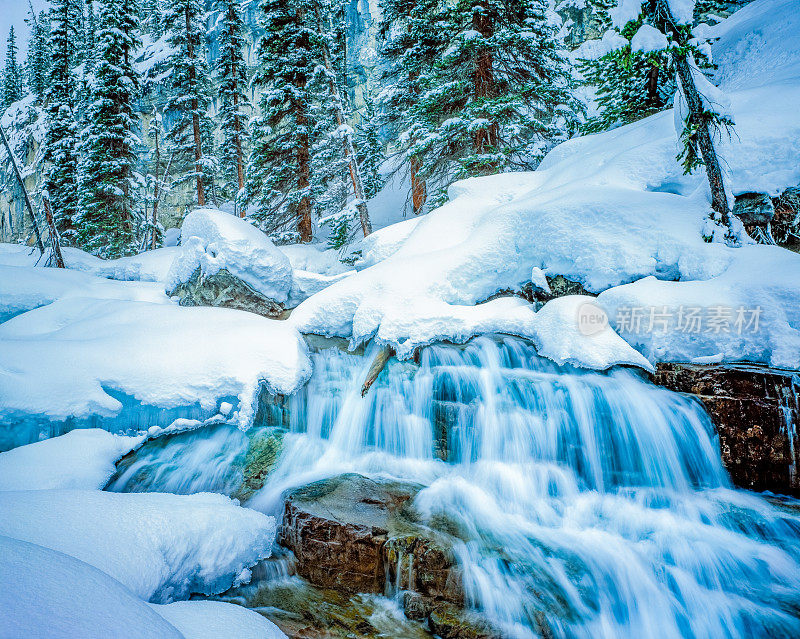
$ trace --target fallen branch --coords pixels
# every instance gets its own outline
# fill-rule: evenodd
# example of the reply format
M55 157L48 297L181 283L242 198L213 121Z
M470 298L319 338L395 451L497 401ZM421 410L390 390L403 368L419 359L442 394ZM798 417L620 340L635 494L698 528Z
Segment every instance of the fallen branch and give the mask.
M376 355L369 369L365 380L361 390L361 396L365 397L370 388L384 368L389 359L395 355L395 350L390 346L383 346Z

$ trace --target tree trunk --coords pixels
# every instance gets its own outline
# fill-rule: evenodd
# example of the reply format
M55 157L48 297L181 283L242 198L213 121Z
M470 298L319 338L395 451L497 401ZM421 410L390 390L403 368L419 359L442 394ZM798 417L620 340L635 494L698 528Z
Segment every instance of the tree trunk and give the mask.
M648 71L647 82L647 99L646 97L647 104L654 108L660 107L658 94L659 72L659 67L653 64Z
M724 187L723 176L719 163L708 122L704 116L705 111L701 97L696 87L686 53L675 47L671 49L671 54L689 111L689 119L697 126L698 136L698 144L707 175L712 197L712 208L719 216L721 222L730 228L729 209ZM655 0L656 26L664 33L671 31L678 43L682 37L676 25L677 24L665 0Z
M241 134L242 129L238 111L238 81L234 60L230 60L230 76L233 82L234 132L235 130L234 141L236 149L238 186L240 193L244 186L243 151L242 145ZM231 26L230 31L230 36L232 42L234 38L234 32L233 25L235 16L231 16L229 22ZM229 12L234 12L234 7L231 3L229 6ZM239 212L240 217L244 217L245 212L244 209Z
M421 167L421 160L417 157L413 156L410 160L411 194L412 206L413 215L418 215L422 210L425 203L427 194L425 181L419 178L419 171Z
M345 137L344 149L349 162L349 169L361 225L364 237L372 233L372 226L369 216L363 184L351 135L348 131ZM329 81L329 90L335 106L337 123L340 127L345 124L345 117L340 95L334 79L334 71L327 47L323 39L322 46L325 67L328 73ZM321 37L323 30L319 7L314 5L318 32Z
M190 85L193 91L193 95L191 100L195 166L197 190L197 198L199 206L205 206L202 169L201 165L202 151L198 105L198 101L196 93L196 72L194 66L190 66L189 71L189 75ZM190 60L194 60L194 48L192 40L193 34L191 28L191 18L188 6L185 12L187 47L187 53Z
M154 148L155 158L155 174L153 196L153 207L151 221L151 249L155 249L157 242L156 233L157 215L159 195L159 175L161 159L160 155L159 138L158 125L156 125L155 132Z
M481 100L491 96L494 88L493 57L490 50L485 49L479 52L476 62L474 78L474 99ZM473 135L474 151L479 154L484 152L487 147L496 146L499 131L496 122L486 127L476 130ZM493 36L493 25L492 18L486 14L486 8L476 3L473 7L473 15L472 26L484 39Z
M310 146L309 139L307 134L303 134L300 139L297 150L298 174L298 179L297 186L299 190L307 189L310 185ZM297 208L297 229L300 235L301 242L306 243L312 241L312 228L311 205L310 197L306 194L301 198ZM302 114L298 116L298 124L301 126L306 126L307 122L306 116Z

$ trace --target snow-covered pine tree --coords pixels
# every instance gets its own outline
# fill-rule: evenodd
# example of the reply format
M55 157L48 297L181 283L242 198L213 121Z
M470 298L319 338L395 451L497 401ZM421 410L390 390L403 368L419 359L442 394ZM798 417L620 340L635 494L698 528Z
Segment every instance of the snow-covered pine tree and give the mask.
M380 30L384 40L381 52L384 70L380 81L384 88L376 97L381 123L390 130L393 138L398 139L401 152L405 154L405 161L398 164L398 169L407 173L411 182L410 197L412 210L415 215L421 212L427 198L427 186L420 172L422 162L419 155L408 152L415 147L416 138L406 132L418 129L416 106L420 95L423 91L422 78L430 71L445 48L446 40L445 30L439 27L446 22L437 0L385 0Z
M419 157L422 163L420 173L442 189L454 179L534 167L551 146L575 130L579 105L572 93L570 71L547 0L461 0L446 10L448 42L440 61L422 76L424 90L412 111L416 120L402 135L413 142L407 154Z
M142 32L151 36L152 40L157 40L164 35L163 14L163 0L142 0Z
M98 23L94 8L94 3L90 1L85 3L84 28L81 57L88 70L93 68L97 36Z
M221 103L217 118L223 137L222 146L220 150L220 171L224 196L232 199L239 207L240 216L244 216L245 208L242 204L245 181L245 161L249 141L248 114L250 107L246 93L248 78L248 69L244 59L245 31L240 0L216 0L215 7L219 12L218 29L219 57L216 63L216 73L219 83L219 92Z
M380 170L385 158L384 146L380 136L380 121L375 109L373 98L370 93L366 93L361 122L356 129L357 157L361 171L365 196L372 199L382 187L384 183Z
M31 5L26 21L31 32L26 67L29 90L35 95L38 102L42 103L48 84L50 59L49 46L50 28L48 15L46 11L42 11L37 15Z
M74 240L76 219L78 212L78 198L77 191L78 163L75 115L73 109L76 81L72 68L77 44L78 0L52 0L49 16L50 27L49 48L51 60L46 94L47 114L47 130L43 155L47 168L45 184L56 226L65 241L70 242Z
M197 205L204 206L209 194L214 197L214 178L218 164L213 154L213 126L208 114L210 100L210 88L205 37L206 30L204 5L202 0L171 0L164 8L164 21L174 53L171 57L170 96L167 103L168 118L172 123L169 129L167 140L174 155L174 172L176 182L192 181L196 191L195 198Z
M595 87L598 114L582 124L581 129L588 133L603 131L644 118L670 104L675 91L675 76L669 53L663 46L652 46L660 44L646 38L647 28L638 36L643 20L643 14L636 19L630 21L618 32L612 29L600 44L612 40L616 41L609 51L595 59L584 59L579 61L578 68L584 79L584 84Z
M261 90L260 106L261 114L253 123L253 147L248 163L247 198L257 207L253 215L267 232L287 231L293 227L297 240L311 242L313 230L312 216L321 188L320 183L312 183L312 147L317 142L315 138L323 119L319 106L330 100L324 69L323 56L316 28L313 0L262 0L260 4L260 20L265 32L258 46L258 64L253 81Z
M103 257L115 258L135 251L135 240L138 223L135 209L140 182L135 169L137 161L136 147L140 143L135 131L137 125L133 110L139 87L138 75L133 66L133 54L140 42L137 29L138 17L134 0L100 0L99 13L99 28L92 104L89 109L88 126L82 135L82 149L84 157L82 168L80 213L78 228L78 242L86 250Z
M2 111L10 105L18 100L22 97L23 82L22 71L17 61L17 48L15 31L13 26L11 26L9 32L7 43L5 67L3 75L2 98Z

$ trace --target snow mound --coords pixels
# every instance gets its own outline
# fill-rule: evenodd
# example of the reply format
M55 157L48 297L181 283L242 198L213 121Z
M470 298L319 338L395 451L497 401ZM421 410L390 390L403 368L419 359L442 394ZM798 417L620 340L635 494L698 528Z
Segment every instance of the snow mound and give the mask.
M61 300L11 319L0 326L0 418L12 420L22 414L38 414L54 420L92 416L115 417L124 406L114 394L123 393L146 405L169 408L199 404L206 411L215 410L219 400L238 396L238 412L231 418L244 428L251 423L259 386L264 383L271 392L291 394L310 376L311 368L304 340L289 323L270 320L250 313L222 308L192 308L140 302L75 298Z
M117 282L66 269L19 266L0 266L0 323L24 312L49 304L59 299L73 297L88 297L100 299L112 299L142 301L157 303L170 303L161 285L145 283L127 283Z
M686 177L676 157L679 149L671 109L618 129L568 141L552 149L535 172L511 173L457 182L449 188L450 202L424 217L384 228L374 243L387 247L353 276L328 287L300 304L289 320L302 332L349 338L354 345L375 337L391 343L402 353L436 333L439 339L459 339L474 328L457 307L471 306L529 282L534 268L549 276L561 275L584 286L590 292L601 292L648 277L673 282L676 297L684 290L693 302L691 283L722 278L743 291L733 300L748 306L775 304L763 313L779 320L764 323L747 347L748 358L777 365L800 364L793 353L800 326L793 310L800 295L800 278L786 278L773 288L770 275L780 268L795 274L800 257L781 249L753 253L760 261L749 270L737 266L748 252L703 240L710 208L710 192L702 170ZM718 74L735 116L735 135L717 143L730 192L759 191L773 194L800 183L800 64L796 64L800 45L800 12L788 11L788 0L756 0L733 25L713 27L719 39L714 48L722 52ZM734 344L727 336L714 334L701 349L733 354ZM752 80L768 59L781 68L765 74L771 81ZM634 340L630 342L655 357L668 350ZM636 17L640 3L620 3L618 13ZM526 324L510 326L507 320L503 330L524 335ZM480 326L500 331L500 323L481 321Z
M68 247L62 247L65 262L68 268L89 273L99 277L117 280L132 281L162 282L166 280L171 265L180 252L179 247L167 247L145 251L137 255L109 260L99 258L76 248Z
M136 597L130 590L108 575L90 565L65 554L27 542L0 536L0 635L7 638L46 639L126 639L132 637L139 639L181 639L185 636L148 605Z
M269 555L276 531L274 518L240 506L225 496L208 493L177 495L162 493L110 493L99 491L59 490L0 492L0 534L43 546L69 555L98 568L131 589L139 598L156 603L165 603L197 593L214 594L249 579L248 568Z
M267 297L281 303L287 302L292 284L292 267L288 258L259 230L247 222L231 214L211 209L198 209L188 214L184 220L181 231L181 249L171 266L166 281L167 290L173 290L178 284L188 281L198 267L205 278L224 269Z
M80 429L60 436L16 448L0 454L0 491L17 490L34 490L64 488L102 489L115 471L115 462L145 441L143 436L133 437L115 435L101 429Z
M152 608L179 630L188 639L285 639L286 635L274 624L255 611L233 604L215 601L198 601L177 602L165 605L151 604Z
M341 262L339 252L320 244L290 244L278 246L279 250L287 256L293 269L329 276L335 276L346 272L351 269Z

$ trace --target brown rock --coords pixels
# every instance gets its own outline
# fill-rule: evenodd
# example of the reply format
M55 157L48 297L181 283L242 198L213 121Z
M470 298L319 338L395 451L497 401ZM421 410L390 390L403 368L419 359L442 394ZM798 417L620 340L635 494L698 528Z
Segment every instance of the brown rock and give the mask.
M800 461L800 440L798 436L800 381L797 372L747 365L719 365L659 364L654 379L656 383L678 392L695 395L702 401L719 434L722 459L735 485L752 490L769 490L780 493L800 494L800 480L797 474L797 468Z

